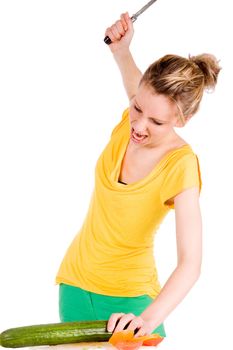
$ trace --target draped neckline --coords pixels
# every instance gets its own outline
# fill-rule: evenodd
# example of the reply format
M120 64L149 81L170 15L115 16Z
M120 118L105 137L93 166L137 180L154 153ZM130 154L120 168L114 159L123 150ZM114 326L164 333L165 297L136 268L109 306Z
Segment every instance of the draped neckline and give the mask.
M177 152L187 149L191 150L191 146L189 144L185 144L179 147L173 149L167 152L147 175L137 181L130 183L124 184L120 182L119 183L119 178L123 164L123 161L127 151L130 140L130 136L129 138L127 138L122 149L120 156L116 165L114 183L118 188L123 188L128 189L130 190L135 188L140 187L143 185L153 177L161 168L166 162L168 158Z

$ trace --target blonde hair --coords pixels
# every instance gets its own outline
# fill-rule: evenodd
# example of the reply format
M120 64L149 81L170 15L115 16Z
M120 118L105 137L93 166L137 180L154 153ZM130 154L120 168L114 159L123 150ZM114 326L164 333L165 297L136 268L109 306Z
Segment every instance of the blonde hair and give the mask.
M166 55L151 64L145 72L141 80L140 84L144 83L146 85L152 87L155 92L159 94L162 94L170 98L177 106L181 119L185 124L185 118L196 113L199 107L203 94L204 90L214 90L220 69L221 69L215 56L204 53L203 54L186 58L176 55Z

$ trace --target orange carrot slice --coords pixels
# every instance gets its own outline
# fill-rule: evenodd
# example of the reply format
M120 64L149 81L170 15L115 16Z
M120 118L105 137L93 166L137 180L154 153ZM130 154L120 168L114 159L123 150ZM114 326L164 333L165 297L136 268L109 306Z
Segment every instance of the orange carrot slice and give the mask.
M126 341L131 340L134 336L134 331L132 330L125 330L115 333L113 333L109 340L109 342L113 345L115 345L117 342L122 341Z
M120 332L114 333L113 334L109 340L109 342L113 345L119 350L134 350L138 349L141 345L150 346L155 346L161 342L164 338L162 337L158 334L154 334L138 337L134 337L134 332L129 330L124 330Z
M114 343L114 347L115 347L119 350L138 350L143 344L142 340L141 342L133 342L129 340L125 341L120 341L115 344Z

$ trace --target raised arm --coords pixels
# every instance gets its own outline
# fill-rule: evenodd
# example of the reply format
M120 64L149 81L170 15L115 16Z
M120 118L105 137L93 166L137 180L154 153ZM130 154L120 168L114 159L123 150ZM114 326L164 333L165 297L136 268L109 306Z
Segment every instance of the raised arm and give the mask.
M113 25L106 30L105 35L109 36L112 42L109 47L113 54L115 60L120 70L126 92L130 101L135 94L142 76L141 72L136 65L129 48L134 32L133 25L132 21L129 16L127 12L121 15L120 20L116 21Z

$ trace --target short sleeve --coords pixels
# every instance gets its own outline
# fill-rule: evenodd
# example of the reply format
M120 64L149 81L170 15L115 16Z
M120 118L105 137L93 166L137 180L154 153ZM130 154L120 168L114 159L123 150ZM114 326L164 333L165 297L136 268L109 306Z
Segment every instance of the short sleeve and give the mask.
M126 121L128 121L129 113L129 108L128 108L126 109L125 109L122 115L122 119L121 119L120 123L117 124L112 131L111 136L112 136L123 126Z
M193 153L185 155L180 159L175 162L169 169L164 179L163 183L161 187L161 198L163 205L167 206L170 208L174 209L174 197L189 188L195 187L199 187L199 193L201 192L202 182L199 162L198 157Z

